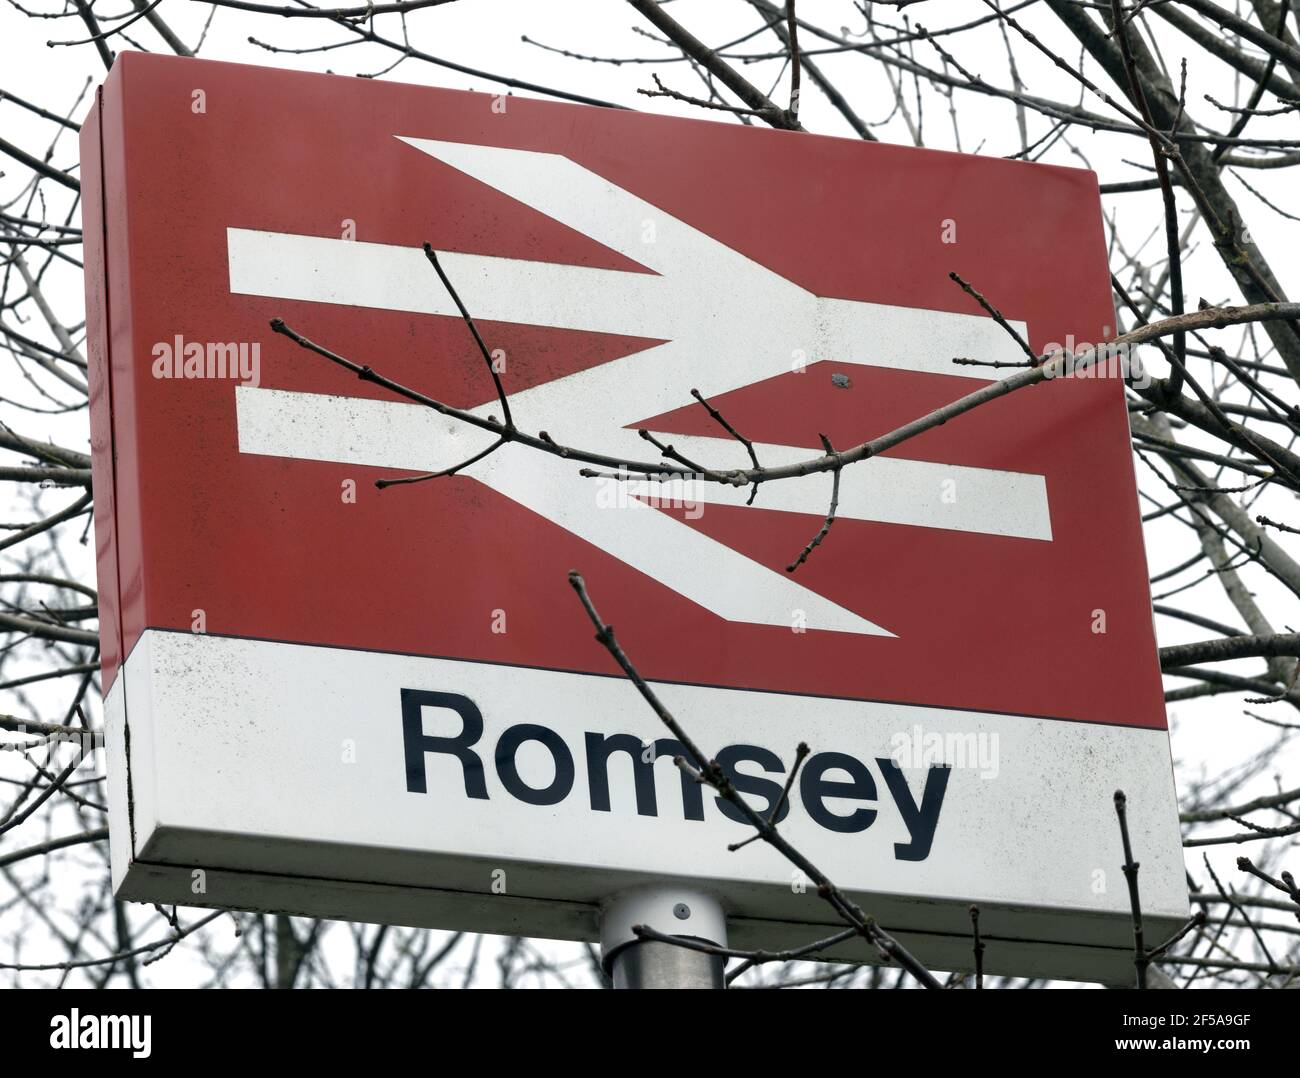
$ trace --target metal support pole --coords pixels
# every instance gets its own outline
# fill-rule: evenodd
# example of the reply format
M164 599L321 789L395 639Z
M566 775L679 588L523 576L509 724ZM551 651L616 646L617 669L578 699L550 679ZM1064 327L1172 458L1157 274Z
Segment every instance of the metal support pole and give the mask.
M659 989L666 988L724 989L725 959L668 943L638 939L632 928L641 924L667 935L681 936L723 947L727 946L725 914L717 899L705 893L667 885L635 889L615 896L602 911L601 924L602 962L615 988Z

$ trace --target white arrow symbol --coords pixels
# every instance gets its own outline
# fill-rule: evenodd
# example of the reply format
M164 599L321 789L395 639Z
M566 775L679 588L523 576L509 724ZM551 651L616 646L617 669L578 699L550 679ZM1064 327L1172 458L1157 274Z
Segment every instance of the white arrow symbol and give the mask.
M1021 357L1015 342L989 318L819 297L563 156L545 153L403 137L405 142L655 271L639 273L440 251L438 257L474 318L660 339L663 344L509 395L515 420L524 430L547 430L570 445L599 423L601 452L640 459L646 446L628 426L683 405L687 386L711 398L791 371L802 357L954 375L953 355L1010 362ZM789 627L800 610L808 628L888 636L888 631L635 499L622 512L601 508L593 482L577 476L573 463L514 444L462 472L601 548L727 620ZM242 387L236 393L240 452L425 471L449 468L489 445L493 436L412 404ZM422 250L413 248L230 228L227 232L230 288L235 293L458 317L452 298L434 284ZM1051 540L1045 481L1041 475L878 457L842 475L840 516ZM765 508L824 514L830 478L786 482L764 487ZM671 437L686 456L719 468L748 465L743 448L729 438ZM809 448L758 444L760 462L774 465L810 457ZM743 505L743 492L696 482L690 496ZM495 399L472 410L483 417L500 409ZM951 480L956 500L941 496Z

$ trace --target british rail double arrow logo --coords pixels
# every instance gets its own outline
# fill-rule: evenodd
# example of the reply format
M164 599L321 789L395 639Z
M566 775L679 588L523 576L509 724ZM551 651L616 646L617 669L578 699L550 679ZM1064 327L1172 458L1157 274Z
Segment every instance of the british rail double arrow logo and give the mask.
M401 137L401 141L652 270L644 273L443 251L438 257L475 319L635 336L663 343L510 395L517 424L613 454L641 458L647 445L634 433L641 420L688 404L690 386L711 399L788 372L799 358L970 377L971 367L953 368L954 355L1013 361L1021 357L1015 342L989 318L818 296L564 156L525 150ZM789 627L793 610L802 611L808 629L891 637L891 632L641 501L630 499L627 513L603 510L574 463L514 444L459 473L523 505L728 621ZM490 444L492 435L412 404L242 386L236 392L240 452L418 471L437 471L458 463ZM226 231L232 293L440 316L459 316L450 296L433 281L421 248L231 228ZM839 508L840 517L1050 541L1052 535L1043 475L881 456L844 471ZM752 510L825 514L829 475L770 483ZM719 431L719 437L670 435L682 454L720 469L749 465L745 448ZM755 446L763 465L778 465L809 458L816 449L759 442ZM690 495L712 503L744 506L747 492L717 484L695 483ZM959 499L940 497L944 480L956 481ZM581 438L569 434L576 417L589 417ZM485 417L499 407L494 398L472 410ZM646 222L653 222L653 242L646 242Z

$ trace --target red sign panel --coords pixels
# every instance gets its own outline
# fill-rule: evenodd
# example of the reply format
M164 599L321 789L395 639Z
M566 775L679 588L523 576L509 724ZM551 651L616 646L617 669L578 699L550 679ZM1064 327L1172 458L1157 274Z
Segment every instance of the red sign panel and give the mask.
M450 405L499 414L489 370L419 246L431 242L478 322L521 426L571 445L653 460L639 426L705 464L732 466L749 458L690 395L695 387L773 464L855 445L964 395L1004 371L952 363L953 356L1016 360L1020 350L947 275L956 270L1026 331L1032 346L1108 340L1114 324L1094 175L1085 171L530 100L125 54L102 96L102 163L86 167L88 224L109 237L88 252L111 283L93 302L91 329L110 345L112 385L97 371L94 435L117 454L95 456L105 668L109 678L147 627L594 673L615 672L566 582L577 567L643 673L658 680L1161 728L1165 726L1121 381L1065 378L1010 395L844 472L840 516L826 540L794 574L785 569L818 528L831 492L828 474L764 486L756 498L699 483L673 498L577 477L579 465L515 447L458 476L377 491L374 481L443 467L481 447L471 431L352 376L269 329L274 317L328 348Z

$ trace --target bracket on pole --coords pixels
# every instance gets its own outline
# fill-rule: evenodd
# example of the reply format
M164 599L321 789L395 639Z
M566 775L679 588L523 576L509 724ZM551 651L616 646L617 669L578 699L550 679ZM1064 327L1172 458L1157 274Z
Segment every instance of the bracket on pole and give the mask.
M602 964L616 988L724 988L725 959L669 943L638 938L632 927L642 924L664 935L679 936L725 948L727 939L725 914L717 899L706 893L669 885L636 888L614 896L602 910L601 927Z

